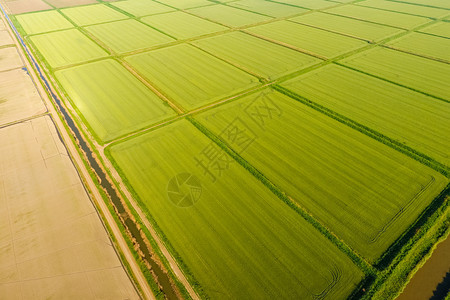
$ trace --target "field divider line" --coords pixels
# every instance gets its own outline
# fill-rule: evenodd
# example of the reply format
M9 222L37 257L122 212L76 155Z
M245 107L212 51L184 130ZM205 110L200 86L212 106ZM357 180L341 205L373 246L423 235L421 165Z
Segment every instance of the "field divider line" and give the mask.
M265 84L254 87L230 97L220 100L215 102L192 110L179 115L167 120L154 124L150 126L137 131L104 144L101 148L103 150L108 147L142 135L155 130L166 126L172 123L189 116L198 113L220 106L232 101L236 100L245 96L256 92L270 86L275 83L265 83Z
M246 160L239 154L225 141L220 137L216 135L201 123L191 116L186 118L200 131L204 134L237 162L253 176L258 180L276 196L310 224L335 245L339 250L345 254L367 275L377 275L377 270L372 266L360 255L339 238L323 224L315 218L296 201L285 193L282 189L272 182L261 172Z
M363 74L370 76L401 87L430 97L443 102L450 103L450 100L434 95L428 93L400 83L395 82L385 78L365 71L345 64L340 62L334 62L335 64L357 72Z
M393 12L406 15L413 16L423 17L432 19L436 19L436 17L432 17L416 14L414 13L397 11L392 9L377 7L368 6L364 5L360 5L360 3L364 4L365 0L358 0L360 1L355 1L354 4L359 6L362 7L368 8L385 11ZM405 4L407 4L406 2Z
M310 10L311 14L313 12L323 11L322 10L336 7L344 5L347 5L347 3L336 2L332 1L326 1L334 4L336 5L332 6L334 5L331 5L327 7L319 8L315 8L315 9L295 4L280 2L279 2L275 0L266 0L266 1L279 4L287 5L304 9L306 9Z
M445 10L449 10L450 12L450 8L447 8L439 6L429 5L421 3L409 2L406 0L406 1L388 0L387 1L400 3L404 4L408 4L417 6L422 7L428 7L438 9Z
M290 20L286 20L289 22L300 24L306 26L324 31L325 31L343 36L367 42L373 44L377 43L377 41L364 38L342 32L337 31L330 29L323 28L319 26L309 24L298 21ZM383 40L398 35L398 33L394 33L382 39ZM369 22L364 20L360 20L367 23L371 23ZM407 31L404 29L400 29L398 30ZM348 18L349 17L343 16L340 17Z
M12 126L18 124L30 121L34 119L40 118L45 116L49 116L50 114L50 113L46 107L46 111L42 113L25 118L12 121L7 123L1 124L0 125L0 129Z
M274 89L288 96L294 100L298 101L333 119L362 133L394 149L427 166L450 178L450 168L444 165L423 153L416 150L408 146L377 131L366 126L347 117L328 108L310 100L284 87L277 85L273 85Z
M165 95L156 88L152 83L145 79L145 77L139 73L136 69L123 59L119 59L120 63L133 75L142 83L159 97L171 107L175 112L179 114L183 114L185 113L185 109L180 105L171 100Z
M268 78L266 78L248 69L241 65L235 63L219 56L202 48L201 47L191 43L188 43L188 44L205 53L217 59L233 66L238 69L243 71L252 76L256 77L261 83L265 83L268 82Z
M304 49L296 47L287 43L286 43L269 38L243 29L242 32L266 41L283 46L284 47L297 51L322 60L327 60L330 59L326 57Z
M443 59L414 52L413 51L413 50L402 49L394 46L395 45L380 45L380 47L388 48L389 49L394 50L405 53L428 59L447 64L450 64L450 61L448 60Z
M13 44L8 44L0 46L0 49L11 48L16 46Z

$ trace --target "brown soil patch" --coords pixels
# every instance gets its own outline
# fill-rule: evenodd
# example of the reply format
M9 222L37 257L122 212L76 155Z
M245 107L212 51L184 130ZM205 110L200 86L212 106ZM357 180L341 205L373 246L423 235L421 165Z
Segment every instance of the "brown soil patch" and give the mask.
M51 6L40 0L16 0L14 1L6 1L6 5L8 9L11 14L19 14L38 11L45 10L53 9Z

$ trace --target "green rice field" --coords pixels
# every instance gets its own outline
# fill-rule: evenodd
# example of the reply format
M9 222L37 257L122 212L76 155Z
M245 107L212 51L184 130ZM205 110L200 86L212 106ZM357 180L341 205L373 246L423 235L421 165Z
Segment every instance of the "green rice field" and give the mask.
M358 20L335 15L331 15L318 12L295 17L291 19L289 19L295 22L335 32L370 41L378 41L380 40L402 32L402 29L395 28L373 23L370 23Z
M139 257L138 245L151 245L151 254L137 261L155 298L206 299L395 299L435 244L448 232L443 221L450 193L450 6L447 0L152 0L53 0L34 6L27 0L1 2L24 42L31 67L20 56L11 38L0 46L0 107L19 114L17 103L2 104L2 99L27 99L28 91L13 96L20 88L11 85L10 73L27 77L40 65L34 85L46 84L38 93L48 94L61 115L51 111L45 114L78 128L74 146L79 147L82 136L100 167L90 169L92 160L83 161L95 180L99 169L105 170L107 183L111 184L131 217L124 222L122 213L114 218L118 223L134 222L146 242L132 236L134 257ZM115 204L108 189L98 186L108 206ZM7 26L0 22L0 37L10 35ZM128 270L138 286L143 283Z
M193 109L213 102L232 95L249 88L256 86L258 82L256 78L190 45L179 45L128 57L127 56L126 61L158 88L176 102L187 109Z
M253 24L270 20L270 17L255 13L244 10L241 10L233 7L221 5L211 5L213 6L208 6L191 9L188 10L188 12L193 14L230 27L239 27Z
M444 17L450 13L446 10L442 9L433 7L416 5L407 3L401 3L396 1L376 0L366 0L361 2L355 3L358 5L376 8L383 10L398 12L413 15L437 18Z
M284 17L302 13L307 12L308 10L298 7L283 4L275 2L264 1L256 0L240 0L238 1L234 1L229 4L231 6L255 12L269 16L274 17Z
M448 183L448 179L434 171L376 141L365 136L277 92L263 91L206 113L199 115L198 120L218 136L238 114L242 124L240 129L248 128L258 139L242 152L242 157L293 198L351 246L370 261L375 261L409 224ZM265 104L272 109L272 116L261 119L255 116L255 110ZM223 139L236 151L240 152L237 146L233 147L233 139L223 133ZM289 132L289 135L279 135L280 131Z
M380 24L407 29L413 28L431 21L426 17L404 14L400 13L391 11L382 10L378 10L374 8L362 6L354 5L349 5L347 6L340 6L332 8L325 10L325 12L339 15L364 21L368 21ZM362 2L363 5L366 2Z
M215 182L196 165L196 159L208 159L202 153L214 144L187 121L181 121L165 128L112 147L110 151L114 160L135 191L148 216L156 222L200 284L204 287L205 294L212 298L245 298L247 294L257 298L314 298L323 293L330 298L341 298L346 296L361 278L361 273L346 256L336 250L330 242L313 230L312 226L302 219L238 164L232 162ZM203 187L201 198L195 206L186 208L176 206L166 197L167 182L174 176L185 171L200 179ZM233 159L223 153L222 161L229 161ZM213 170L215 176L219 177L218 172ZM236 278L240 281L237 285Z
M61 12L65 15L71 20L79 26L83 26L115 21L126 19L129 17L115 10L104 5L99 4L97 5L91 5L87 6L77 7L62 9Z
M318 55L325 58L331 58L368 45L366 42L355 39L308 26L287 21L279 21L247 29L246 31L262 38L277 42L310 53Z
M174 39L158 31L135 20L124 20L115 22L100 24L86 27L86 30L101 41L106 46L117 53L121 53L130 52L146 48L149 48L174 41Z
M336 65L329 65L290 80L281 85L297 94L367 126L425 153L444 164L450 166L450 158L447 153L450 146L450 121L447 117L450 113L450 106L446 103L382 80ZM420 135L417 130L417 121L420 117Z
M445 61L450 62L450 39L435 36L426 34L418 33L415 32L393 41L386 44L397 49L433 58L440 59Z
M100 142L104 142L162 120L175 114L169 107L163 105L162 101L143 84L118 63L113 60L104 60L55 72L55 75L81 115Z
M254 73L261 77L268 79L275 79L310 66L321 61L313 57L285 47L268 42L247 34L236 32L231 33L204 39L194 42L193 44L207 51L212 54Z
M174 9L170 7L157 2L152 1L140 0L127 0L123 1L113 2L110 4L118 8L123 11L137 17L141 17L143 16L163 13L167 12L174 11Z
M52 68L56 68L64 66L83 62L108 56L108 53L95 43L79 31L76 29L70 29L68 30L60 31L44 34L31 36L30 38L31 42L35 45L44 58Z
M161 31L177 39L186 39L194 37L213 33L229 29L223 26L206 20L181 11L176 12L173 12L145 17L141 19L144 23L148 24Z
M420 30L421 32L428 33L434 35L443 37L448 38L450 38L450 22L439 22L435 24L425 28L425 29Z
M53 31L57 30L66 29L75 27L57 11L47 11L45 12L41 12L30 14L20 15L16 17L21 26L27 34L35 34Z

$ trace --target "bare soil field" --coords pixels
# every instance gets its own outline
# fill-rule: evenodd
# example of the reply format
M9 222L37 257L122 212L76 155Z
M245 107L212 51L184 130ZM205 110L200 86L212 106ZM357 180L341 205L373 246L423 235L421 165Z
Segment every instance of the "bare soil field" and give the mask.
M3 71L10 70L22 67L24 65L15 47L6 47L8 48L4 48L0 49L0 72Z
M126 274L116 253L71 161L50 117L45 116L0 129L0 158L0 261L0 294L3 299L46 299L51 297L69 299L137 299L138 295Z
M8 45L10 45L14 44L14 42L8 32L8 31L0 29L0 47ZM1 29L1 24L0 27Z
M31 79L26 71L22 69L15 69L10 71L0 72L0 125L31 117L45 112L46 108L39 95Z
M8 9L11 14L19 14L23 13L39 11L44 10L53 9L51 6L41 0L16 0L14 1L6 1L5 4L6 8Z

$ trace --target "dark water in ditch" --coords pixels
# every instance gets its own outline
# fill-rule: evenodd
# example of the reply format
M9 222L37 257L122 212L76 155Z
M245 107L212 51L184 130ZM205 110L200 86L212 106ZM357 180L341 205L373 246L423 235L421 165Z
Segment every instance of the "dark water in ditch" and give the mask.
M177 295L171 284L169 277L162 269L152 258L151 251L142 238L141 233L137 226L124 207L122 202L116 191L108 180L106 175L102 168L100 167L91 150L78 129L73 120L64 107L56 94L52 90L47 80L43 74L40 67L36 62L14 25L9 18L1 4L0 3L0 8L8 21L32 62L38 72L40 77L44 83L45 87L50 94L58 107L79 145L85 154L89 164L99 178L100 184L110 198L118 213L124 220L124 225L128 230L136 242L137 246L143 255L143 259L149 264L157 279L166 298L171 299L178 299Z
M426 300L426 299L435 300L444 300L450 288L450 236L447 239L439 244L433 252L432 255L418 271L414 275L401 295L396 300L417 300L421 299Z

